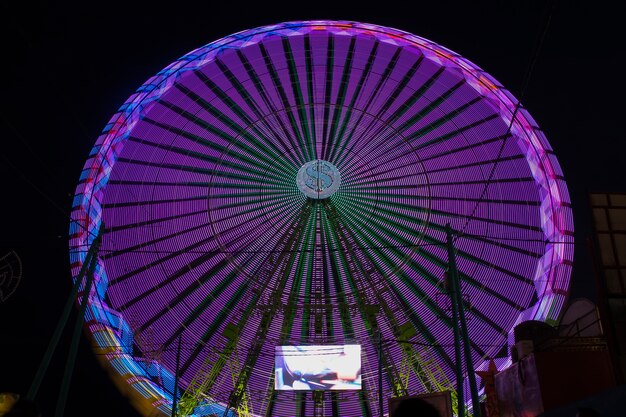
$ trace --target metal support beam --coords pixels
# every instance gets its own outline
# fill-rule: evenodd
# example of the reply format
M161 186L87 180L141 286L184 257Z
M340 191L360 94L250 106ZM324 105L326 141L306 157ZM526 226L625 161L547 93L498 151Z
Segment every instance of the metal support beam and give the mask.
M89 274L88 269L91 264L91 260L96 257L98 252L103 228L103 223L99 232L88 251L83 262L83 264L77 276L69 296L64 307L62 314L58 322L50 342L27 394L26 398L30 400L34 400L37 394L42 381L49 366L52 357L55 351L69 317L80 287L83 282L83 277Z
M449 224L447 226L447 242L449 269L446 275L446 283L445 288L451 298L452 320L452 325L454 336L454 345L456 368L457 390L457 407L458 417L464 417L465 413L464 389L463 366L463 362L461 350L461 337L458 324L459 320L458 306L456 294L456 287L452 282L452 278L453 274L450 270L453 263L455 255L452 241L452 237Z
M383 340L382 335L379 331L378 336L378 391L379 413L379 417L383 417L383 395L382 372L382 352Z
M457 318L453 318L453 326L455 330L455 353L457 357L457 379L461 371L461 382L457 381L458 386L457 389L462 390L462 371L459 359L460 353L456 353L460 347L458 342L459 330L462 341L462 346L464 353L472 401L473 413L474 417L481 417L480 406L474 368L471 353L471 347L466 324L465 313L458 274L452 236L452 230L449 223L446 226L448 253L449 271L448 271L450 294L452 300L453 316L456 311ZM463 399L459 394L459 414L464 407L461 407Z
M178 398L177 400L178 394L178 386L180 370L180 355L182 339L182 332L179 336L178 341L176 360L175 376L174 389L172 400L172 404L171 417L175 417L177 412Z
M91 256L80 303L80 307L73 331L70 348L62 382L59 396L55 413L55 417L63 417L71 380L80 338L81 331L83 326L87 303L91 290L94 277L94 273L98 260L97 253L101 240L101 231L98 235L91 247L95 246L95 250ZM82 277L78 277L77 282L82 280Z

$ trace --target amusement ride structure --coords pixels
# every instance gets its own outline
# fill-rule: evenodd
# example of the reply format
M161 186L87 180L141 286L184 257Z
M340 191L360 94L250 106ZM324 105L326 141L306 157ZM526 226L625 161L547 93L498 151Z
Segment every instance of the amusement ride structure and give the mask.
M451 310L449 272L457 275L461 313L466 317L468 363L483 370L490 359L506 364L514 326L524 320L556 321L568 291L573 247L573 225L568 193L556 158L540 128L512 94L474 64L442 46L406 32L369 24L334 21L304 21L279 24L236 33L190 52L149 79L118 110L97 140L81 175L74 202L70 234L70 260L75 279L89 269L94 281L77 294L87 300L85 322L96 348L120 384L134 392L136 404L145 415L218 416L377 416L389 412L382 398L440 391L458 391L458 327ZM360 390L277 390L274 369L276 346L361 345ZM450 255L455 258L455 271L449 271Z

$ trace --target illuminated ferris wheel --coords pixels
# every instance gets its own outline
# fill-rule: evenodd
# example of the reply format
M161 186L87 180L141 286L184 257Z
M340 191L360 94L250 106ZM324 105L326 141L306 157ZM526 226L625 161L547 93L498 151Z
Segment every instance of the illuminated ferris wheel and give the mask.
M573 229L569 198L560 168L542 131L518 101L493 78L459 55L427 40L399 30L355 22L309 21L267 26L234 34L192 51L149 79L115 114L94 146L77 187L70 234L72 271L76 277L103 222L104 226L87 319L95 344L146 415L156 411L169 416L175 402L181 415L307 416L321 407L327 416L378 416L378 369L381 365L384 397L454 389L454 327L442 296L442 281L447 267L446 224L452 228L474 362L480 368L489 357L505 363L513 326L526 319L556 321L568 290L572 257ZM283 366L291 369L292 383L276 372L277 349L303 350L342 346L361 352L360 368L344 379L340 371L323 375L287 358Z

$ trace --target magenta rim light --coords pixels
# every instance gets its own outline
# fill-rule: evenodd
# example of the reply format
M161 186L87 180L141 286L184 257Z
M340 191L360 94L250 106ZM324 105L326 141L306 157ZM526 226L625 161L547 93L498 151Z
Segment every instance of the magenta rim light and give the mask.
M285 233L307 212L280 296L283 304L295 299L302 312L285 325L284 312L277 312L248 382L251 414L294 415L295 401L269 403L267 395L256 395L269 387L276 344L319 344L322 337L330 344L362 343L364 392L324 402L329 415L355 416L377 414L377 402L368 397L376 386L376 350L370 324L358 308L380 299L379 285L355 276L352 258L374 267L383 280L395 318L378 313L384 339L395 340L394 323L408 323L418 332L413 340L431 348L419 348L421 355L435 355L445 375L445 385L452 379L453 337L440 286L446 263L445 224L449 222L458 235L455 240L463 290L469 299L469 329L476 366L486 366L485 357L506 365L512 327L529 318L555 324L567 296L573 253L573 225L568 192L556 157L536 122L507 90L473 63L433 42L399 30L355 22L307 21L267 26L234 34L192 51L151 78L132 95L107 124L85 164L75 196L70 229L70 257L73 276L77 275L102 220L105 227L87 319L90 331L116 371L155 407L170 415L177 339L183 337L181 387L184 392L207 357L214 357L224 345L224 328L242 318L243 311L273 299L270 289L280 278L265 287L258 277ZM341 187L321 203L311 205L295 185L298 171L306 162L319 159L330 162L341 174ZM195 409L197 416L223 409L234 383L227 368L208 393L209 400ZM312 304L317 284L327 305L351 305L349 320L333 309L322 318L321 337L303 306ZM237 353L240 364L245 362L261 317L252 313L242 327ZM388 342L389 363L401 363L401 346ZM409 394L425 391L414 376L409 379ZM340 233L351 235L354 250L346 252ZM392 384L385 373L385 397L393 394ZM346 231L336 232L338 221Z

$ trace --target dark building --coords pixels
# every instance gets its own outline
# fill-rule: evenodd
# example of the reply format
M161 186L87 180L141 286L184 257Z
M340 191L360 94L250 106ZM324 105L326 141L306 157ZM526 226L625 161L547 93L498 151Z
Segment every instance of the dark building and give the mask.
M614 364L615 374L618 383L625 383L624 377L626 373L626 193L590 193L590 202L593 215L595 259L598 288L598 304Z

